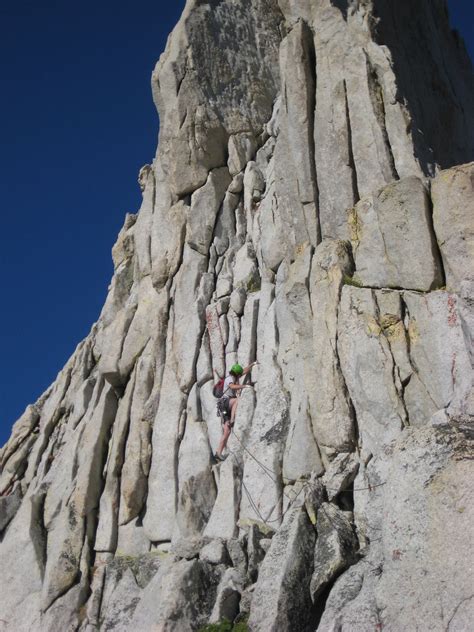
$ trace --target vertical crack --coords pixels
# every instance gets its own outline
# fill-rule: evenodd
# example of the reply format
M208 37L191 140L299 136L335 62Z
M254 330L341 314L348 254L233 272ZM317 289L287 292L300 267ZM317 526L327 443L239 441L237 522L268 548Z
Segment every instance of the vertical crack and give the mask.
M410 425L408 412L404 398L404 387L400 378L399 369L394 356L391 345L383 332L383 329L381 325L381 316L379 303L378 303L376 291L372 289L371 291L375 308L375 316L380 329L380 335L385 338L392 363L392 381L405 415L405 419L401 419L404 427ZM382 352L384 351L383 347L381 344Z
M31 511L31 521L29 531L41 574L42 581L44 578L47 556L47 545L48 533L44 521L44 508L46 497L46 488L42 487L39 492L33 495L31 499L32 508Z
M386 114L383 89L378 78L376 69L372 65L366 51L364 51L366 58L366 65L369 94L373 111L378 123L383 139L386 150L386 154L393 179L398 180L400 179L396 169L395 162L386 126Z
M426 394L433 404L435 410L439 410L439 405L435 402L429 390L422 379L415 361L412 356L411 347L411 340L409 332L406 335L407 353L409 362L413 372L418 378L425 391ZM408 306L403 297L403 292L400 295L402 306L402 312L404 316L404 322L406 319L411 320L410 314ZM404 324L405 332L407 329ZM414 318L413 320L415 323L416 321Z
M354 205L360 200L360 195L357 180L357 174L353 151L352 134L352 130L350 116L350 112L348 100L347 87L346 81L344 78L343 82L345 105L348 144L349 164L351 171L351 175Z
M431 194L431 182L428 180L428 207L426 215L426 218L431 239L430 238L432 255L435 263L435 267L438 268L440 276L438 287L446 285L446 273L442 256L439 246L434 223L434 209L433 200ZM429 289L437 289L433 287Z
M303 33L303 49L306 54L306 66L311 80L309 83L307 97L308 143L311 175L311 179L313 184L313 197L315 205L316 215L316 246L322 241L319 207L319 190L317 176L315 156L315 119L316 105L317 83L317 59L312 30L304 22L305 26Z
M360 431L355 407L350 396L343 370L342 370L339 352L339 311L342 294L342 290L344 286L343 280L341 280L338 287L336 310L335 315L336 329L334 345L335 366L336 370L340 373L342 381L343 394L349 408L349 414L351 418L353 426L353 436L354 446L359 446ZM352 251L350 251L350 268L342 271L352 275L355 269L354 259L353 261Z

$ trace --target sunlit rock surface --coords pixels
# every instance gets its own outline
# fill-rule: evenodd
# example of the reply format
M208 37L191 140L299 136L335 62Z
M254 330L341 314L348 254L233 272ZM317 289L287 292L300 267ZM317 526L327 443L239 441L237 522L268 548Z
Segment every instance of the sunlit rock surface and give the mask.
M474 85L471 65L460 38L449 29L445 0L189 0L152 75L153 96L161 117L157 157L138 174L144 202L136 215L128 215L112 253L115 271L100 318L50 387L16 422L10 439L0 452L0 629L5 632L198 631L209 623L242 622L253 632L468 631L474 616L472 567L469 548L474 520L472 492L474 279ZM256 359L251 388L243 392L224 464L212 463L221 432L211 385L237 361L247 366Z

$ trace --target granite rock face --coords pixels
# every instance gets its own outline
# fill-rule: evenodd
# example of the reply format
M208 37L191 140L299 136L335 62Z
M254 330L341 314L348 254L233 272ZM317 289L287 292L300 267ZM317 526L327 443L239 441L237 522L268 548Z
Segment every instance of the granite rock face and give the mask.
M434 180L432 186L433 210L433 220L446 274L446 285L459 294L463 280L473 281L474 274L472 263L474 255L474 224L473 220L474 198L474 163L463 165L440 172Z
M432 226L431 205L427 189L421 180L415 177L409 177L395 182L383 188L373 195L360 201L350 213L351 239L357 278L362 285L379 288L386 287L416 289L427 292L443 285L443 277L441 263ZM413 249L413 242L418 245Z
M114 274L100 318L49 388L15 423L10 439L0 452L0 627L7 632L198 631L208 623L243 622L253 632L468 630L474 613L468 534L472 528L474 278L473 273L474 85L470 63L460 38L449 29L444 0L211 0L189 0L152 75L153 95L161 117L157 156L138 174L143 200L138 214L128 215L113 250ZM258 361L242 394L224 463L212 460L222 432L211 387L236 362L246 365Z

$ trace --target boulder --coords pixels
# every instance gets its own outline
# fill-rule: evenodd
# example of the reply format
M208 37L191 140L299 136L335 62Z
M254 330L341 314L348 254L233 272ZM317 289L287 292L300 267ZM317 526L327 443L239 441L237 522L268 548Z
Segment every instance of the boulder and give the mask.
M390 184L371 196L360 201L349 213L349 220L357 281L363 285L378 288L384 287L412 289L426 291L438 288L444 284L441 263L432 226L430 198L425 183L418 178L413 176Z
M474 205L474 163L469 163L439 172L432 183L433 217L434 227L442 257L446 278L446 285L450 290L459 293L461 284L464 279L474 280L474 274L472 262L474 258L474 227L472 218Z
M129 629L130 623L137 605L140 600L141 592L140 588L137 584L134 574L129 567L119 571L107 568L101 606L99 623L100 629L109 632L113 630L119 632L124 632Z
M233 622L239 612L239 606L244 585L244 579L240 573L235 569L229 567L225 572L218 587L216 599L209 621L210 624L216 624L224 620Z
M158 555L143 555L139 556L116 557L111 560L107 560L103 566L98 566L96 572L104 571L104 577L102 581L100 608L100 613L97 620L98 628L109 631L116 630L123 632L128 630L136 608L142 596L143 591L164 564Z
M297 507L287 512L282 526L273 538L270 548L262 564L253 597L248 624L249 629L256 632L277 631L288 632L305 628L309 621L311 606L309 587L313 566L313 554L315 539L315 532L303 508Z
M359 463L356 455L349 453L339 453L329 465L322 479L329 501L331 501L340 494L351 493L351 487L359 468Z
M358 542L351 522L345 513L330 503L324 503L318 508L316 525L317 535L314 557L314 569L310 585L311 599L316 603L324 588L330 583L355 561L355 554L358 547Z
M144 632L194 632L206 623L211 613L211 604L214 602L219 575L209 571L205 564L197 560L182 560L177 563L162 565L156 574L145 589L132 617L128 629L135 629Z
M230 539L236 537L238 531L237 524L241 494L241 468L237 460L231 455L219 467L219 477L217 497L208 522L204 530L204 536L211 538L217 538Z
M379 579L379 567L375 566L371 567L364 561L348 569L335 583L326 602L324 611L318 626L318 632L332 632L347 627L348 630L381 629L382 624L374 594L374 590Z
M226 547L223 541L217 540L212 540L202 548L199 555L200 559L211 564L217 565L220 564L224 564L228 562L229 558Z

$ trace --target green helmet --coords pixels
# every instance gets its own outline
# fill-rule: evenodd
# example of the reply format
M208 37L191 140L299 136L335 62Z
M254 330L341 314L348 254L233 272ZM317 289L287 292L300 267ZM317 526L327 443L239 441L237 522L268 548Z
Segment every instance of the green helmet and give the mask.
M239 364L234 364L231 368L229 373L239 376L243 374L243 367Z

